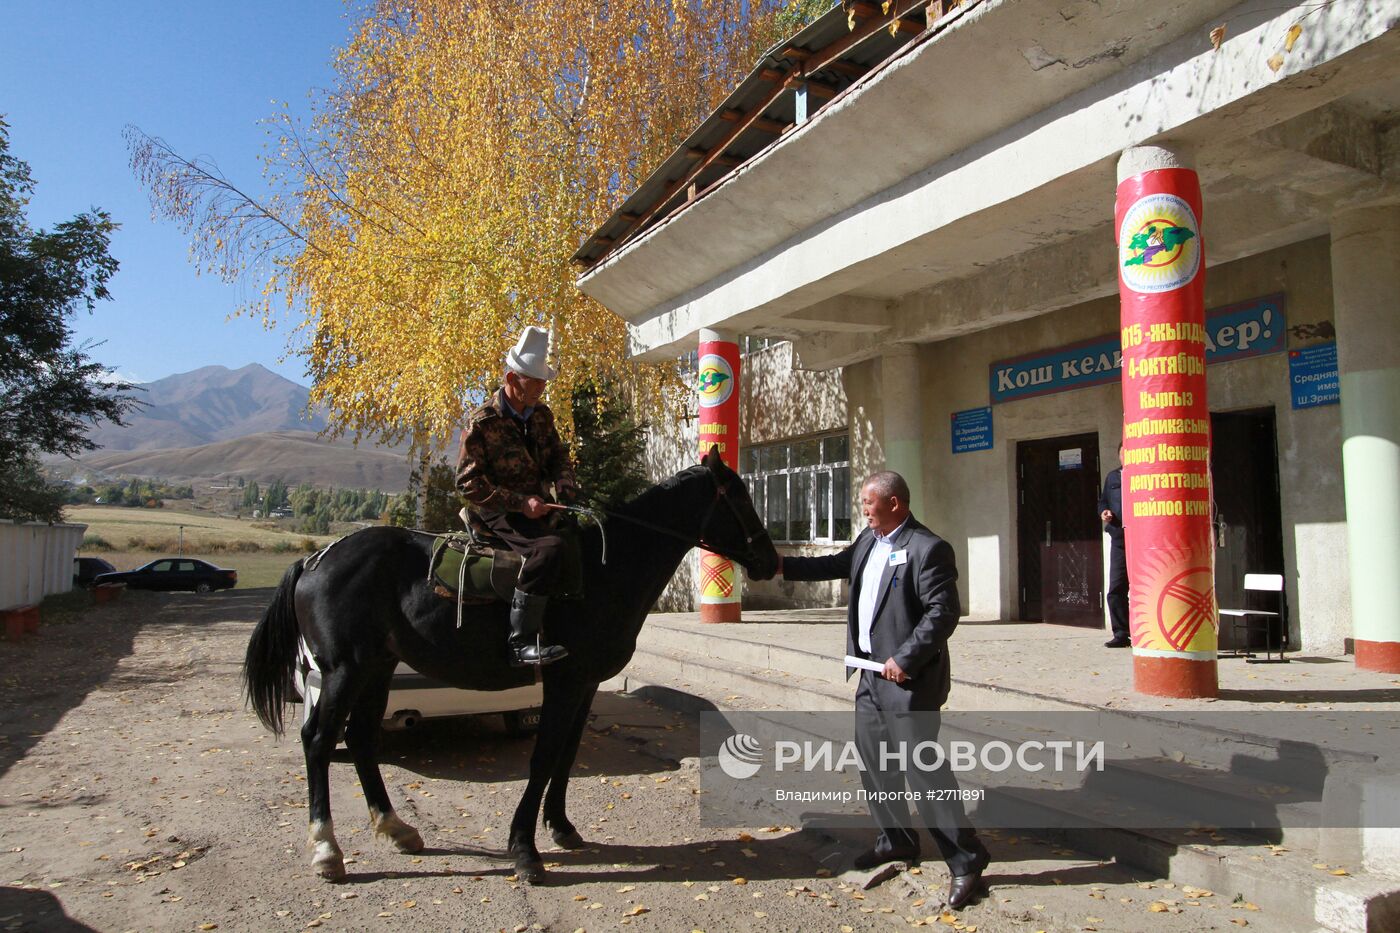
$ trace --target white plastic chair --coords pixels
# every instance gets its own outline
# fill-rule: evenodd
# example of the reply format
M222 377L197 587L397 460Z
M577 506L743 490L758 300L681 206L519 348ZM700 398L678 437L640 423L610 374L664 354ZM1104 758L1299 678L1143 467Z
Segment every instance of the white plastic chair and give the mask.
M1284 651L1288 646L1288 625L1286 595L1283 576L1279 574L1263 574L1247 573L1244 579L1243 589L1247 592L1269 592L1277 594L1278 612L1254 609L1219 609L1221 618L1229 617L1232 622L1232 639L1236 657L1245 657L1248 663L1287 663L1288 659L1284 657ZM1264 659L1256 658L1252 652L1248 651L1246 642L1240 639L1242 630L1246 640L1251 630L1261 627L1264 634ZM1272 646L1275 624L1278 632L1277 649ZM1271 657L1276 649L1278 658Z

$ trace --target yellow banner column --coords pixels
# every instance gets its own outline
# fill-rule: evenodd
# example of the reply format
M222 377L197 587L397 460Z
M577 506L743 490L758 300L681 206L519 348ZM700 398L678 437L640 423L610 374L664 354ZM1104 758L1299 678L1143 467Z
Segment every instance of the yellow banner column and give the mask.
M699 398L699 455L703 457L713 446L717 446L725 464L737 472L739 468L739 400L740 358L738 344L715 331L702 329L700 335L697 386ZM742 573L732 561L706 551L701 551L699 561L700 619L704 622L737 622L741 619Z
M1125 151L1118 164L1116 222L1121 309L1123 432L1123 504L1135 689L1144 694L1179 697L1213 697L1218 695L1217 648L1218 611L1214 586L1214 555L1210 508L1210 419L1206 394L1204 288L1205 252L1201 234L1202 201L1198 177L1176 151L1150 145Z

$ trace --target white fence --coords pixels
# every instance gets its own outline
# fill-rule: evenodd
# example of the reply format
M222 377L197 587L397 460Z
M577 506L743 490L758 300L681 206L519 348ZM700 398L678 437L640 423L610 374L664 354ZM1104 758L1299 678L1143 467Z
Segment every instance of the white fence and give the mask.
M8 520L0 520L0 610L36 604L46 595L65 592L72 588L73 560L88 525L82 524L15 523Z

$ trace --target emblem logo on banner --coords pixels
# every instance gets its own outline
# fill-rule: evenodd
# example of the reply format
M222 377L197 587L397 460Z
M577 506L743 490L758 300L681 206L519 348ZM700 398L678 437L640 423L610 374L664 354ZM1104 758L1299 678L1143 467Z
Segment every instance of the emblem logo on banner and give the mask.
M703 407L714 407L724 404L730 397L734 388L733 372L728 361L716 354L706 354L699 359L697 385L699 396L699 404Z
M1201 254L1197 220L1186 200L1172 194L1154 193L1140 198L1128 209L1121 227L1120 264L1123 283L1135 292L1152 294L1174 290L1191 281L1199 269Z

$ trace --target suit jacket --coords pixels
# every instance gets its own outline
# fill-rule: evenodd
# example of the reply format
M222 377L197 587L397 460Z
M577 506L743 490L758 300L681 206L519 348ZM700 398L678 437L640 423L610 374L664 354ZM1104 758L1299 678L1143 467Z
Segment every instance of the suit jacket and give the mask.
M1113 513L1114 518L1106 527L1113 545L1122 547L1124 543L1124 529L1122 518L1121 468L1116 468L1105 476L1103 487L1098 503L1098 509L1100 513L1106 509Z
M892 541L892 555L905 552L904 564L887 564L882 574L871 626L871 650L869 655L858 647L860 587L865 564L875 543L874 533L867 527L850 546L835 555L807 558L783 557L783 576L791 581L847 578L850 583L847 654L881 662L893 657L910 679L899 687L913 692L911 709L939 709L946 700L952 682L947 642L956 627L960 613L955 557L951 546L911 516Z

